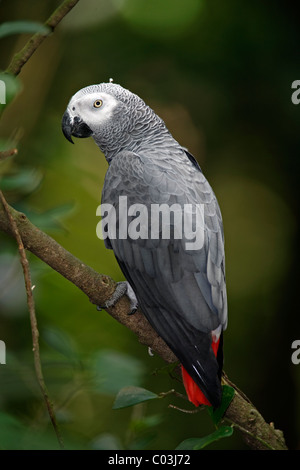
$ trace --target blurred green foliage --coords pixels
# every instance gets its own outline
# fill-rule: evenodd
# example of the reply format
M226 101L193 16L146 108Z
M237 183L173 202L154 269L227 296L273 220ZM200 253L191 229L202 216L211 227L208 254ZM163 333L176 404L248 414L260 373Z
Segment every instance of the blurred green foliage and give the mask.
M4 37L9 36L15 34L30 33L34 33L47 34L50 32L48 27L40 23L28 21L14 21L10 22L5 22L0 25L0 40Z
M292 2L219 0L158 1L118 0L81 0L25 65L18 79L10 78L8 106L1 105L0 150L18 147L18 155L0 162L0 185L10 203L27 214L33 222L45 230L67 249L95 269L121 281L123 277L112 255L96 237L96 213L107 165L104 158L91 140L78 140L73 147L64 138L60 129L61 117L70 98L79 88L111 78L142 97L166 122L173 135L194 154L216 192L223 214L226 242L226 261L229 308L229 325L225 337L225 369L230 378L249 396L266 419L282 429L291 448L299 447L300 367L291 363L291 343L300 337L298 305L299 273L299 139L300 108L291 103L291 83L299 77L299 26ZM174 449L187 439L198 439L213 433L215 429L207 413L192 415L168 408L168 402L182 408L188 404L171 395L163 400L151 400L125 409L112 409L118 390L128 386L142 387L156 394L174 388L183 393L182 386L173 379L159 358L150 356L131 333L103 312L98 312L81 292L33 256L29 256L40 334L42 363L49 394L54 403L61 430L68 448L101 449ZM0 449L50 449L58 447L34 374L30 328L23 279L15 242L0 233L0 339L6 342L7 352L6 365L0 365ZM0 6L1 22L29 21L41 24L58 5L59 1L3 0ZM30 36L24 33L1 38L0 69L5 70L15 52L20 50ZM237 432L232 437L214 442L209 448L245 448Z

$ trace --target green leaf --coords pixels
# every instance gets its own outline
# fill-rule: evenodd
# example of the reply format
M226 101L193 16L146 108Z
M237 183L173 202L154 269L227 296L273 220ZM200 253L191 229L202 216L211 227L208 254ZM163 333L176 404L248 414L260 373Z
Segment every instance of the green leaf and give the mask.
M52 328L48 327L43 330L42 336L46 343L51 347L73 362L79 362L79 356L77 350L76 345L71 337L65 332L57 328Z
M24 169L15 174L7 175L3 176L0 180L0 189L9 191L10 190L20 190L28 192L32 192L40 183L42 178L42 174L38 171L30 169Z
M218 426L234 396L235 392L233 388L227 385L223 385L222 388L223 392L222 393L222 398L221 405L216 409L215 410L211 407L207 407L207 409L215 425Z
M50 31L50 28L41 23L32 21L14 21L12 22L5 22L0 25L0 39L4 37L16 34L29 33L38 33L47 35Z
M60 220L70 214L74 208L74 203L67 203L62 205L54 207L46 211L42 212L36 212L27 207L28 206L18 205L17 209L21 212L24 212L33 224L37 225L40 229L45 230L63 230L63 226Z
M96 354L92 365L92 369L95 380L95 388L98 392L108 394L116 395L121 388L132 385L137 387L141 384L145 369L143 363L136 358L129 355L112 350L101 350Z
M112 408L117 409L123 408L131 406L147 401L158 398L160 397L156 394L143 388L130 386L121 389L116 398Z
M208 445L222 438L229 437L233 434L233 428L230 426L222 426L212 433L204 437L200 438L190 438L183 441L176 447L176 450L200 450L204 448Z

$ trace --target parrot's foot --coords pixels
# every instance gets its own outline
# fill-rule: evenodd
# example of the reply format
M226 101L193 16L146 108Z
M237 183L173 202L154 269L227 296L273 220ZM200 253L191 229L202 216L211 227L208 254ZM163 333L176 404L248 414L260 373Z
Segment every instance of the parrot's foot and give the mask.
M132 288L128 282L127 281L123 281L121 282L117 282L116 288L110 299L106 301L104 305L100 307L99 305L97 308L98 310L109 308L114 306L119 300L122 296L126 294L130 301L130 312L127 314L131 315L135 313L137 311L138 307L138 302L134 292Z

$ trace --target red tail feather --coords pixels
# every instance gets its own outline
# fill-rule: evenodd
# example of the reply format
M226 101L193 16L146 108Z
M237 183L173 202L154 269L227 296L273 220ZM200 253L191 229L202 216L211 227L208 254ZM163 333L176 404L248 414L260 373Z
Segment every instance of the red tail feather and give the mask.
M186 390L188 397L189 401L190 401L196 406L202 405L206 405L211 406L211 404L205 396L198 386L190 376L183 366L181 366L182 370L182 375L184 386ZM217 355L219 344L219 340L216 342L212 341L212 348L215 355L216 357Z

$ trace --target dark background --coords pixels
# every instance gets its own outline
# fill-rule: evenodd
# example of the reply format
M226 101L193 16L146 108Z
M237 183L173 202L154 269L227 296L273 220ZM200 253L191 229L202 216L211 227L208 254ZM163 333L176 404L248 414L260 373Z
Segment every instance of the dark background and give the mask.
M299 79L299 15L290 1L184 0L123 0L82 0L37 51L20 73L22 91L4 113L1 120L1 146L6 149L12 142L18 145L18 156L0 163L0 176L5 183L13 175L26 181L5 192L8 201L75 255L98 271L121 281L122 276L112 255L96 237L96 208L99 204L107 162L91 139L77 140L74 147L64 139L60 127L61 117L71 96L82 87L111 79L142 97L164 120L176 139L194 154L217 195L223 215L225 229L229 322L225 337L225 369L230 378L247 394L268 422L283 430L290 449L299 448L299 409L300 367L291 363L292 342L300 338L299 301L299 219L298 202L300 107L291 103L292 81ZM159 358L149 356L130 331L119 325L104 312L97 312L84 295L40 261L30 256L40 334L42 363L50 395L55 403L63 435L70 448L114 448L173 449L185 438L203 436L215 430L205 411L194 416L167 407L169 403L188 409L188 404L171 397L122 410L111 410L115 395L123 385L138 385L158 393L175 387L182 392L182 387L164 373L152 373L165 366ZM57 446L34 375L30 327L22 276L14 243L0 233L0 337L7 346L7 365L0 365L0 448L53 448ZM2 0L0 7L1 21L24 20L45 21L59 1ZM22 47L30 35L15 35L1 40L0 69L5 70L14 52ZM237 430L232 437L213 444L209 448L244 449L244 445Z

